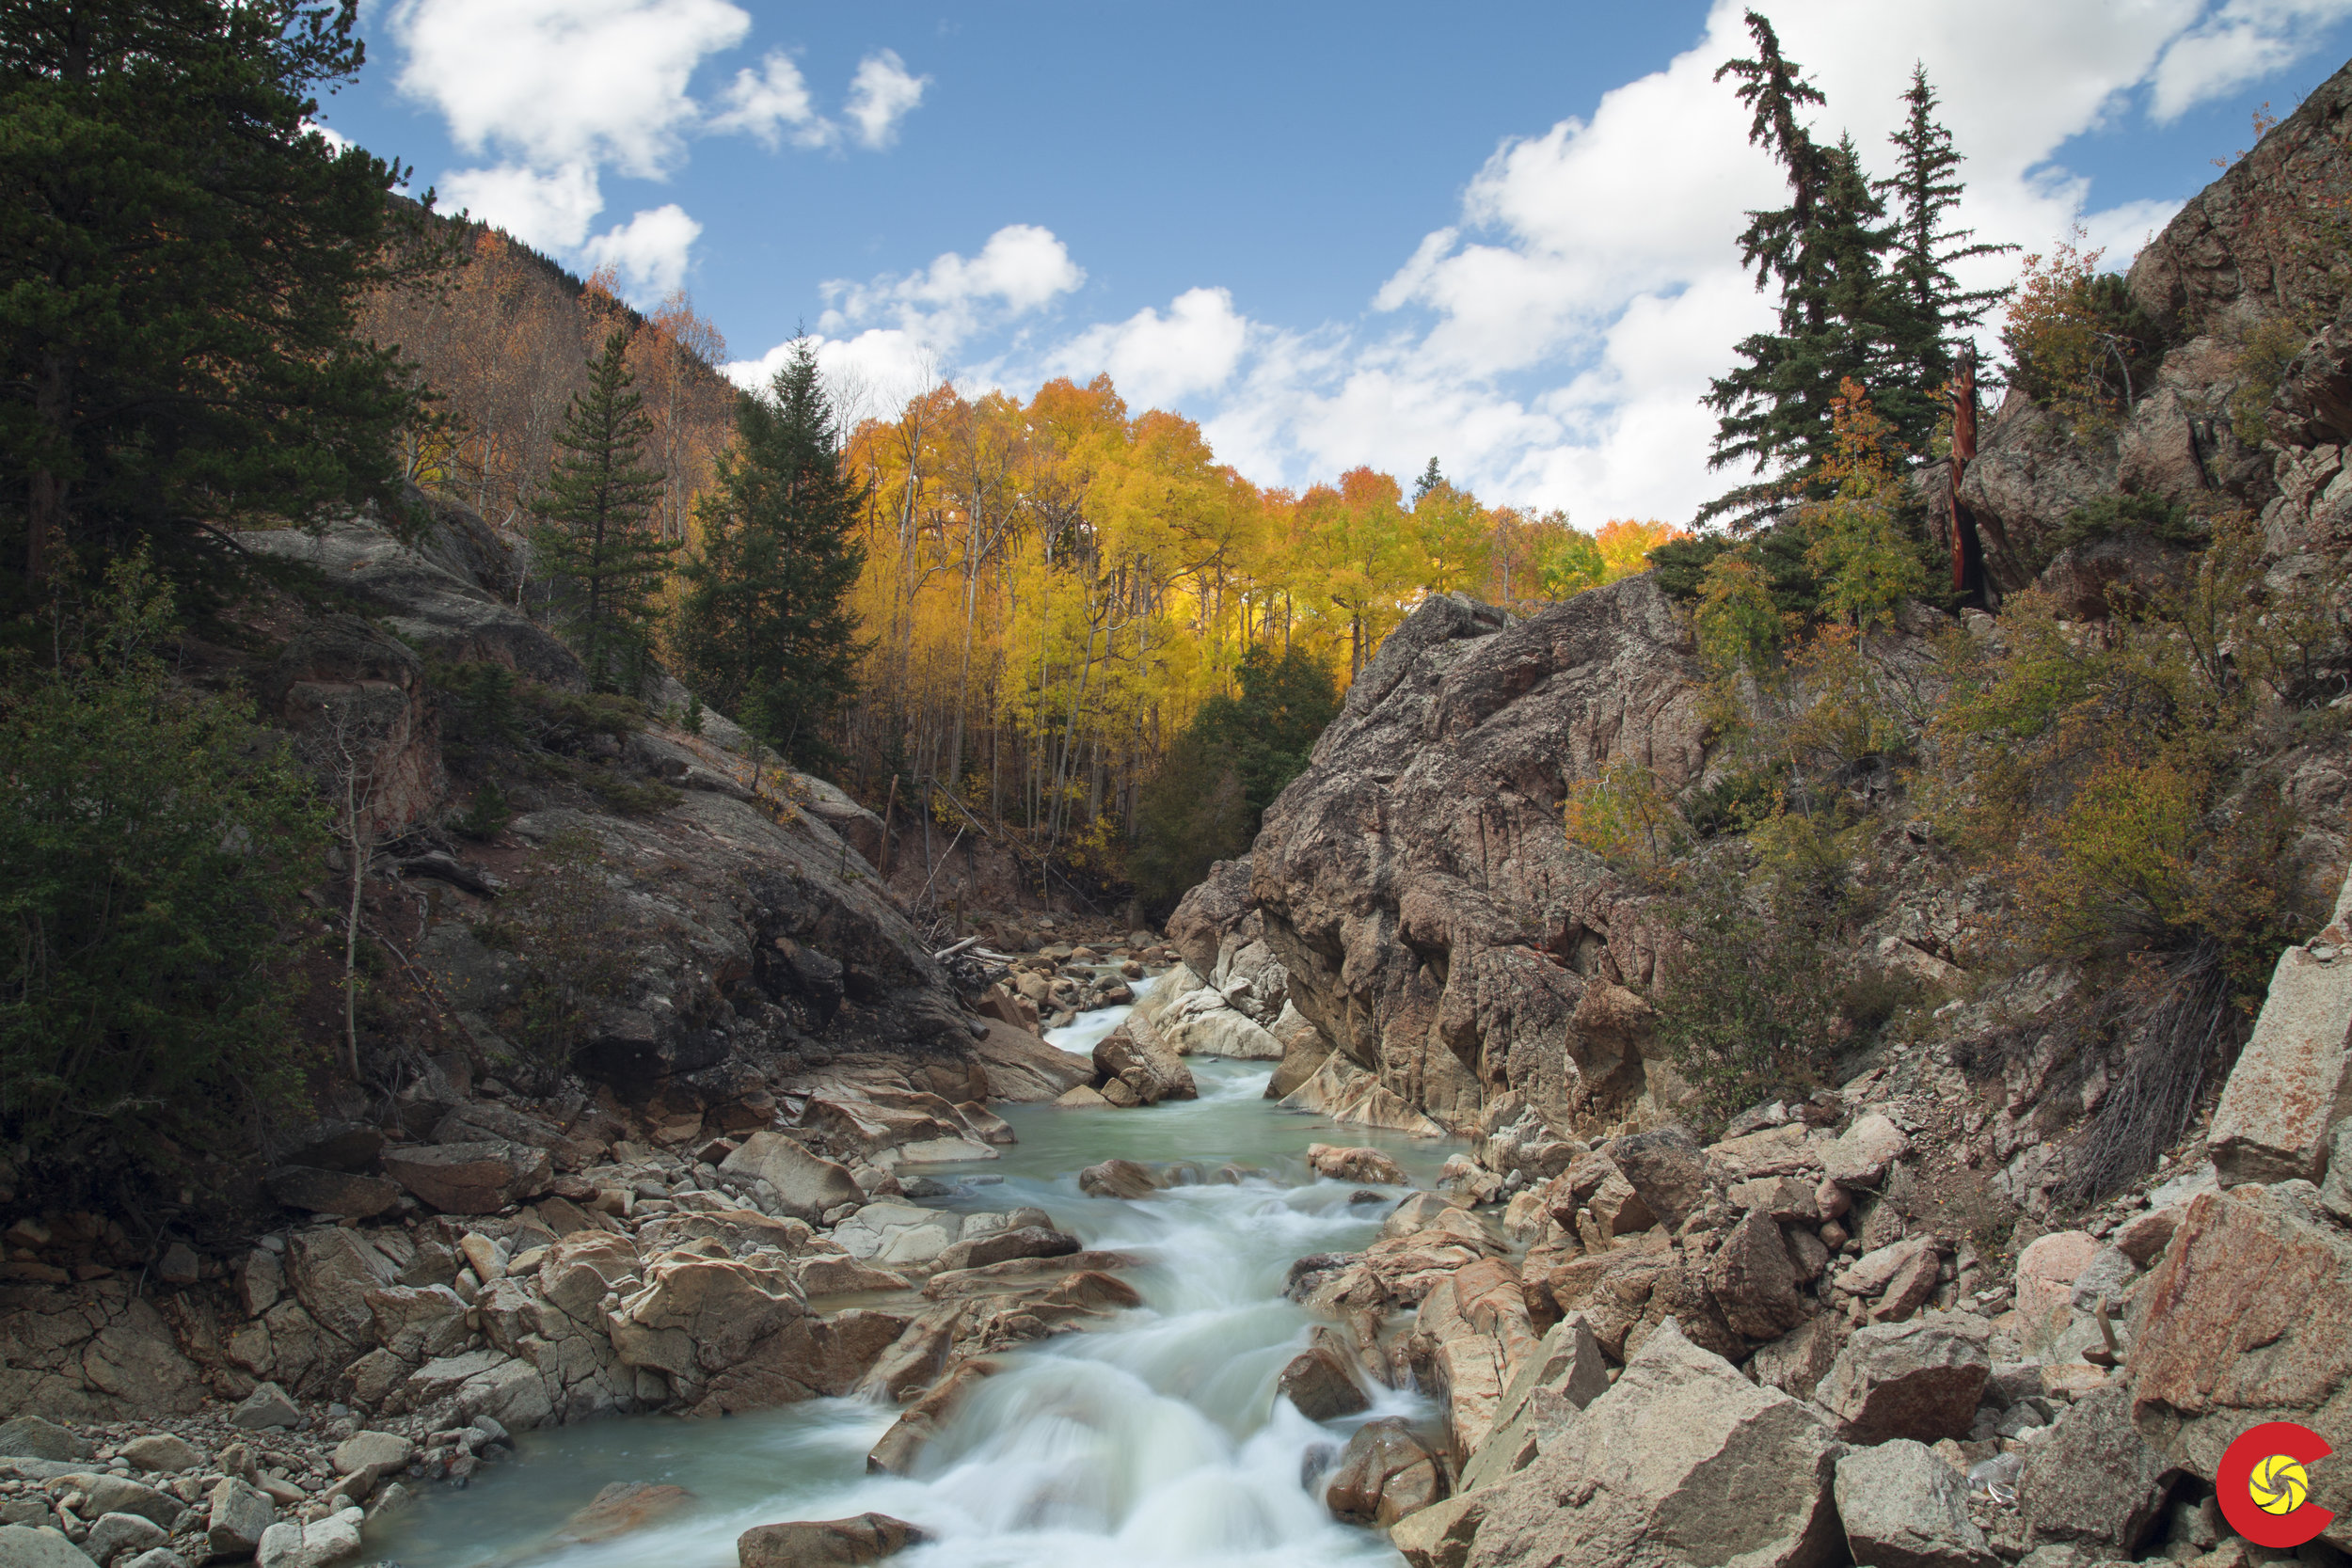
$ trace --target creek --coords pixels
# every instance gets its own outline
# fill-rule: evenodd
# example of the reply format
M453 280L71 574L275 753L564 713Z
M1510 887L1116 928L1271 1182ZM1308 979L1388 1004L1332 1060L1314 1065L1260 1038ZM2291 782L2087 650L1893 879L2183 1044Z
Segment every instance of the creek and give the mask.
M1318 1426L1274 1393L1279 1370L1308 1343L1311 1319L1280 1294L1289 1263L1306 1253L1361 1250L1393 1202L1350 1203L1359 1187L1314 1178L1303 1156L1311 1141L1370 1144L1391 1152L1418 1182L1430 1182L1445 1148L1282 1110L1262 1097L1272 1065L1194 1058L1200 1099L1124 1111L998 1106L1019 1139L999 1160L928 1171L957 1189L935 1207L997 1211L1034 1203L1089 1247L1129 1249L1146 1261L1126 1275L1146 1303L1089 1332L1063 1335L998 1358L1005 1369L965 1397L908 1477L866 1474L865 1454L897 1417L893 1406L829 1399L732 1418L620 1418L516 1434L515 1457L481 1471L467 1490L436 1488L369 1541L376 1560L413 1568L478 1568L527 1561L552 1568L732 1568L737 1534L755 1525L882 1513L915 1523L934 1538L891 1560L904 1568L1388 1568L1400 1560L1381 1533L1336 1524L1300 1481L1312 1452L1377 1416L1428 1414L1421 1396L1383 1390L1366 1414ZM602 1486L614 1481L672 1482L694 1494L693 1507L624 1537L551 1552L535 1549ZM1261 1173L1238 1184L1184 1185L1133 1202L1082 1196L1077 1172L1110 1157L1245 1166ZM1128 1009L1089 1012L1048 1037L1062 1049L1088 1053Z

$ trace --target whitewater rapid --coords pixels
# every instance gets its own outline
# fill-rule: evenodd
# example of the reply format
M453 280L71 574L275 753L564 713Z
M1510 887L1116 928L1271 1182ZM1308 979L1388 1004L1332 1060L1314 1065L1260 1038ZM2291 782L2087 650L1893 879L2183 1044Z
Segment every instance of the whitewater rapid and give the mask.
M1376 1416L1428 1414L1418 1395L1388 1392L1364 1415L1318 1426L1274 1394L1279 1368L1307 1344L1311 1320L1279 1293L1290 1261L1304 1254L1363 1248L1391 1205L1349 1201L1360 1188L1312 1178L1302 1158L1307 1144L1343 1136L1322 1119L1283 1111L1263 1098L1267 1065L1192 1059L1200 1099L1127 1111L1002 1107L1021 1140L998 1161L939 1171L942 1180L998 1175L936 1205L971 1210L1038 1204L1088 1246L1130 1249L1148 1260L1127 1275L1146 1303L1092 1332L1067 1335L997 1357L1004 1370L975 1386L906 1478L865 1473L865 1454L897 1417L894 1407L834 1399L717 1421L630 1417L517 1434L516 1459L484 1470L465 1492L437 1488L369 1545L375 1559L411 1568L475 1568L524 1560L558 1568L730 1568L737 1534L755 1525L881 1512L915 1523L933 1538L892 1560L905 1568L1310 1568L1399 1561L1382 1534L1334 1523L1300 1479L1312 1452ZM612 1481L672 1482L694 1493L693 1508L628 1536L548 1553L533 1547ZM1252 1168L1243 1183L1180 1186L1134 1202L1081 1196L1077 1171L1109 1157ZM1445 1151L1422 1142L1346 1129L1343 1141L1383 1146L1426 1183ZM1054 1037L1064 1049L1087 1052L1127 1009L1083 1015Z

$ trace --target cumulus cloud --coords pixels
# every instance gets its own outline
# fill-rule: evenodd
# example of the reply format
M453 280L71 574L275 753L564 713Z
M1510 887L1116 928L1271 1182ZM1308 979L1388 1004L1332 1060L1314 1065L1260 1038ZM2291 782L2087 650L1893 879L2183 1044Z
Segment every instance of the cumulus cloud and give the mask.
M768 54L759 71L740 70L725 93L726 107L708 120L707 128L714 132L749 134L771 150L777 150L787 131L794 145L812 148L830 146L837 139L837 130L818 114L805 81L794 59L781 50Z
M950 252L937 257L927 269L902 276L884 276L865 283L835 279L821 286L831 306L820 319L820 328L830 334L869 321L885 320L945 353L961 346L983 325L997 325L1037 310L1084 283L1086 273L1071 259L1065 245L1051 230L1034 225L1011 224L993 232L975 258Z
M2352 0L2228 0L2212 14L2168 46L2154 74L2150 110L2159 122L2169 122L2190 109L2245 87L2306 56L2316 45L2321 26L2352 15Z
M1242 355L1248 326L1234 307L1230 291L1220 288L1194 288L1176 297L1166 316L1148 307L1124 322L1089 327L1054 353L1053 363L1065 373L1082 380L1105 370L1132 405L1159 405L1186 395L1213 390L1227 383Z
M459 170L445 175L439 188L450 203L471 214L475 218L498 225L526 244L544 250L567 251L581 245L603 204L596 171L589 164L574 163L543 172L517 164Z
M692 244L703 229L675 202L637 213L627 225L618 226L588 241L583 252L595 267L612 267L617 275L621 295L634 304L649 306L682 286Z
M861 145L879 150L895 141L899 122L919 104L930 77L913 75L894 50L882 49L864 57L853 75L845 112Z

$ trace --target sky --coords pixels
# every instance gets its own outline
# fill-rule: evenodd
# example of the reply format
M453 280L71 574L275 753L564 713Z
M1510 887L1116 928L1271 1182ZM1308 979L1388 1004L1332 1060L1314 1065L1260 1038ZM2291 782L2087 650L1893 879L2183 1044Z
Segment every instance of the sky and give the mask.
M1219 458L1261 484L1300 487L1362 463L1408 477L1431 459L1490 503L1682 521L1734 477L1706 467L1713 420L1698 400L1772 311L1736 253L1745 209L1780 205L1786 190L1716 67L1750 51L1740 3L1221 4L1078 0L812 6L758 0L362 0L368 67L321 106L326 129L414 167L414 184L585 272L608 265L641 306L682 288L730 345L729 374L756 386L803 330L851 413L878 413L938 380L1025 397L1049 377L1110 373L1132 411L1164 407L1198 420ZM2352 0L1763 0L1786 50L1826 94L1815 135L1852 134L1874 172L1886 172L1912 67L1924 64L1966 166L1963 222L1985 238L2044 253L2079 225L2119 267L2250 140L2257 108L2282 115L2352 55ZM1963 281L2008 282L2014 255Z

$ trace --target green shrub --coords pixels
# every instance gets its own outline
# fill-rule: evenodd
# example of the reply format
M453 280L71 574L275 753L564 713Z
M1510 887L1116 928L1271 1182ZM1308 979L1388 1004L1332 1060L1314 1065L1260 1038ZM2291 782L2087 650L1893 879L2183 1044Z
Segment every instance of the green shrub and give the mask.
M195 692L173 681L154 651L172 631L172 601L139 557L117 566L75 645L47 670L15 669L0 697L0 1141L23 1146L35 1179L65 1189L117 1179L158 1179L246 1144L261 1117L290 1104L298 1087L299 1040L291 1007L300 983L283 938L326 842L326 824L304 775L240 701Z

